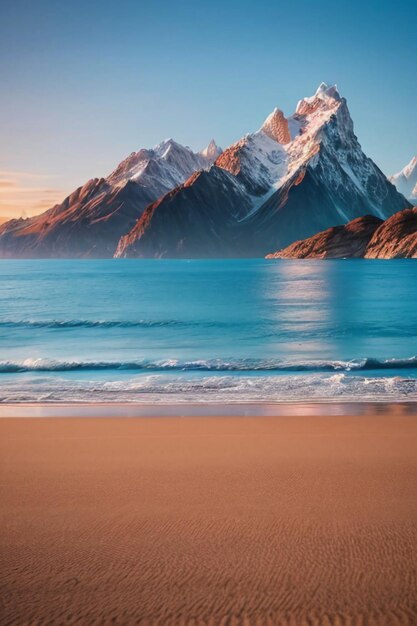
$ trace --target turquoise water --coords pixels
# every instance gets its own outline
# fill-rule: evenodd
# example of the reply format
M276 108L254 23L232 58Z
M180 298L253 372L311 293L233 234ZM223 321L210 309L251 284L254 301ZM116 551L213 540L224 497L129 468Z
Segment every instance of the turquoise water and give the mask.
M0 261L0 402L168 402L277 401L355 399L385 400L391 399L417 400L417 263L411 260L385 261L285 261L243 260L185 261L131 260L73 261L38 260L34 261Z

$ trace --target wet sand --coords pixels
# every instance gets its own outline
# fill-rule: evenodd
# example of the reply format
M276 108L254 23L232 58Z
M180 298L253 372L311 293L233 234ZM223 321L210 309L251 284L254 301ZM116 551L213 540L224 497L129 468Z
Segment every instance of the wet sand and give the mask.
M0 419L1 624L118 624L227 625L349 626L417 624L417 417L400 407L385 411L371 410L361 415L301 415L261 417L66 418Z

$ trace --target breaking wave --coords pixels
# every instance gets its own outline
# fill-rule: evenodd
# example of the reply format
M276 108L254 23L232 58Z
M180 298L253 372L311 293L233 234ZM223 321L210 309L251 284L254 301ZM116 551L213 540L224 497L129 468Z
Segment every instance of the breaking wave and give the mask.
M0 361L0 373L45 372L90 371L116 370L147 371L156 372L160 371L247 372L301 372L321 372L344 371L348 372L359 371L392 370L417 369L417 355L412 357L399 359L394 358L384 359L367 358L348 360L333 360L289 361L273 359L216 359L183 361L175 359L158 360L154 361L147 360L117 361L67 361L41 358L35 359L30 358L19 361Z

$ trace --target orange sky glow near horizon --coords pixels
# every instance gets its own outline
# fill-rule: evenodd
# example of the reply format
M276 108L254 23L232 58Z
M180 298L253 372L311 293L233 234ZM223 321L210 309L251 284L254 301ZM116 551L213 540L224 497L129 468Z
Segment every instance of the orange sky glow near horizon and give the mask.
M12 218L29 217L41 213L56 204L62 202L68 191L54 185L53 177L48 175L35 173L0 170L0 223Z

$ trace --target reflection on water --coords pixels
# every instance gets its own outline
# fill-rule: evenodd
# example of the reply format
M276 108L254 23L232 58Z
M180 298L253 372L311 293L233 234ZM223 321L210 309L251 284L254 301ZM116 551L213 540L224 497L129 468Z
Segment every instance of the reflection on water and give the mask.
M273 311L283 309L291 321L294 313L299 313L304 314L306 321L312 312L318 312L318 304L320 304L320 308L326 309L327 304L331 290L328 279L329 269L323 268L323 271L318 275L317 268L307 265L301 267L291 263L275 267L271 273L273 278L266 287L266 291L265 298L267 306L271 307ZM291 307L293 310L287 310Z
M293 341L285 341L285 349L299 356L305 354L310 356L316 353L330 352L333 341L330 333L325 333L332 318L336 313L332 293L332 266L324 264L322 268L308 263L300 263L288 262L271 265L270 279L265 286L265 306L275 323L275 334L287 333L294 337ZM320 338L314 332L320 328Z

